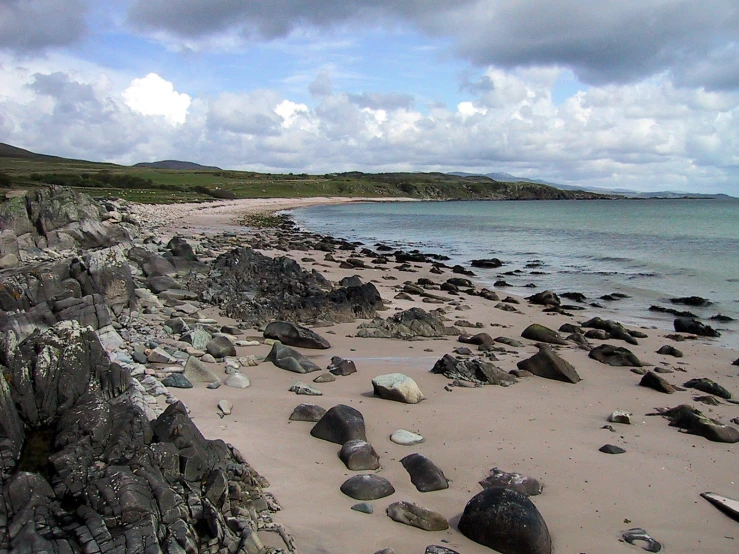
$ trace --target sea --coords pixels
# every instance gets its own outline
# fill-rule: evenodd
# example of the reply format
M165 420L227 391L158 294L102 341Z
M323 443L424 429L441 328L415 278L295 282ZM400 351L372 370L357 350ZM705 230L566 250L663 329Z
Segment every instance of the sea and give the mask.
M477 280L491 288L500 279L511 285L493 290L526 296L548 288L558 293L579 292L586 295L588 304L597 303L599 307L588 307L588 313L616 319L627 325L671 329L674 316L648 310L653 305L690 311L722 333L716 344L739 350L739 200L679 199L627 199L617 200L386 202L312 206L290 212L301 229L362 242L370 249L379 244L448 256L447 265L460 264L467 266L472 259L498 258L505 264L497 269L474 269ZM712 304L704 308L671 304L670 299L696 295L710 300ZM720 313L735 320L724 322L708 319ZM608 299L614 293L627 296L620 299Z

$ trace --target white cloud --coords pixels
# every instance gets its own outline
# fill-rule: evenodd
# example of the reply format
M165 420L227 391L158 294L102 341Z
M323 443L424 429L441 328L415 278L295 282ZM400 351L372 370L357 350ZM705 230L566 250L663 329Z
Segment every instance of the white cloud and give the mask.
M172 83L164 79L155 73L149 73L146 77L134 79L127 89L123 91L122 96L127 106L133 110L145 115L163 116L168 121L173 124L184 124L191 101L190 95L175 91Z

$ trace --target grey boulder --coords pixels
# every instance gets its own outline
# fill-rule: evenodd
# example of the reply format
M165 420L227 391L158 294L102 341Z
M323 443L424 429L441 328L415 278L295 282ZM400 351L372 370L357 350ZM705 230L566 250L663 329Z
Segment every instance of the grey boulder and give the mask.
M291 348L280 343L275 343L265 360L271 362L276 366L285 370L303 374L322 370L319 366L312 362L301 353Z
M379 457L373 446L368 442L360 439L356 439L345 442L338 455L347 468L354 471L371 470L379 469L380 465Z
M373 388L375 395L385 399L411 404L415 404L425 399L423 394L414 380L406 375L399 373L392 373L375 377L372 381Z
M522 332L521 336L530 340L547 343L561 345L566 345L567 343L559 334L558 332L539 324L531 324Z
M290 346L312 349L329 349L330 345L327 340L308 328L290 322L282 321L276 321L268 324L263 333L265 338L278 340L284 344Z
M530 358L517 362L518 369L526 370L537 376L549 379L561 381L574 384L582 380L577 372L571 364L559 356L548 346L544 344L539 344L539 352Z
M358 410L346 405L340 404L329 409L326 413L316 424L311 430L310 434L315 437L342 445L348 441L355 439L366 440L366 434L364 418Z
M207 343L206 348L207 352L215 358L222 358L228 356L236 356L236 350L234 345L226 336L216 336Z
M380 476L372 474L354 476L346 480L340 487L341 492L354 499L365 501L374 500L386 497L395 493L395 489L388 480Z
M437 467L431 460L422 455L416 453L406 456L400 460L402 464L410 476L412 482L419 492L427 492L446 489L449 487L449 482L442 470Z

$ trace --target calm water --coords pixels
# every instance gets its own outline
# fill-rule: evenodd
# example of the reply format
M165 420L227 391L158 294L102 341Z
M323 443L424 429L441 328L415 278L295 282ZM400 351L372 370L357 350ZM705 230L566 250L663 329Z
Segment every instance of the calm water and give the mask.
M671 329L672 317L647 311L652 303L693 311L704 318L719 313L739 319L739 201L691 200L620 200L616 201L452 202L376 203L310 207L292 212L296 221L304 229L364 242L370 247L377 242L444 254L452 258L451 263L467 263L474 258L497 257L506 263L498 270L475 270L480 280L490 285L501 277L513 286L508 291L526 296L537 290L522 288L527 283L535 283L539 290L549 288L556 292L577 291L600 303L625 323L654 325ZM715 304L705 309L669 305L668 297L696 295L711 299ZM739 349L739 322L725 323L706 321L714 327L722 329L722 343ZM626 293L631 298L615 302L599 300L600 295L614 292ZM502 275L513 270L524 271L516 275ZM540 262L539 268L526 267L533 262Z

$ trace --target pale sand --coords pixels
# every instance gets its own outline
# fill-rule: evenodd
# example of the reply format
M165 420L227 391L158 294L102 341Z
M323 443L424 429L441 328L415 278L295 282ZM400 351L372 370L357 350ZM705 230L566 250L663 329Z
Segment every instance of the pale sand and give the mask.
M253 385L244 391L223 387L212 392L197 384L194 389L177 391L205 436L231 441L272 485L270 489L285 509L276 516L295 537L300 553L374 552L389 546L399 553L422 553L428 544L443 544L464 554L492 552L458 533L455 525L468 500L482 488L477 484L494 467L529 475L545 482L544 494L531 498L547 522L557 553L644 552L640 547L620 542L620 532L631 527L643 527L670 552L726 553L739 551L739 525L698 496L706 490L739 499L736 445L720 444L680 432L661 417L643 417L655 407L691 403L724 423L739 415L739 406L724 403L716 408L691 401L697 390L666 395L637 385L641 377L624 368L608 367L588 358L587 351L565 346L558 353L575 366L583 381L575 385L532 377L507 388L493 386L445 391L446 378L428 373L437 359L459 345L454 338L413 342L354 338L358 322L317 329L333 346L325 351L302 350L323 368L334 355L355 360L359 373L317 386L323 397L297 396L287 390L298 379L311 384L316 373L300 376L266 363L245 370ZM352 474L336 456L340 446L310 437L311 423L287 421L293 408L304 401L328 408L340 403L356 407L364 414L368 438L382 458L379 473L390 480L398 492L374 503L375 513L369 516L349 509L356 502L339 491L340 484ZM694 377L710 377L737 394L737 368L730 365L739 353L720 347L708 339L677 343L664 338L665 332L650 329L637 347L608 341L631 349L644 362L685 369L663 377L678 385ZM537 351L531 342L520 338L521 331L533 321L555 329L567 321L581 322L594 315L618 319L618 312L597 311L576 313L576 318L548 315L522 301L519 315L495 309L492 301L462 295L470 311L450 311L447 317L485 323L482 332L516 338L528 345L518 353L500 356L499 366L507 371ZM309 255L319 261L315 267L333 281L354 273L374 282L389 305L383 316L416 305L429 310L437 305L395 300L393 286L425 275L440 283L450 276L375 270L345 270L323 266L323 253L290 253L296 260ZM179 214L175 229L189 229L185 234L193 237L196 228L224 229L248 206L253 210L280 209L321 200L245 201L203 210L191 215ZM407 499L443 513L451 522L450 531L429 533L391 521L384 513L388 504ZM414 378L428 399L415 406L374 398L370 381L375 375L400 371ZM398 460L415 451L433 460L452 482L448 490L419 494ZM398 446L388 436L400 427L423 434L427 442L413 447ZM618 408L634 413L634 425L615 425L617 433L602 429L608 415ZM682 360L654 353L662 344L673 344L685 353ZM215 406L222 397L234 402L233 414L220 420ZM624 447L626 454L608 455L597 451L606 442ZM238 348L239 354L268 354L269 346ZM398 282L381 279L388 273L397 276ZM522 297L531 291L517 289Z

